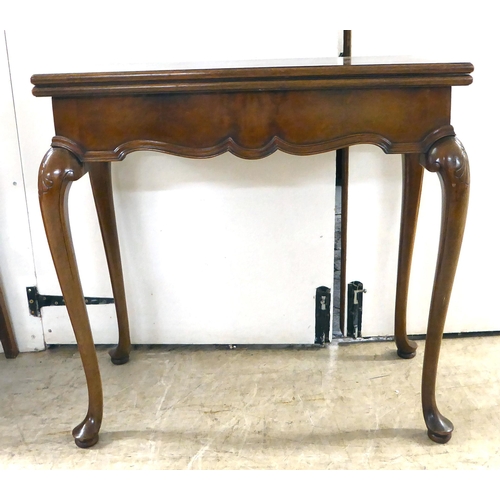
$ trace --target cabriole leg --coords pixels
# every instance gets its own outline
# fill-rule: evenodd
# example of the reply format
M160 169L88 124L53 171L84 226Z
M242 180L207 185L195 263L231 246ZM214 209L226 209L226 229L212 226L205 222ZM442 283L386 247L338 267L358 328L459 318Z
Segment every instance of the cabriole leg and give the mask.
M419 208L423 176L423 168L420 163L418 154L405 154L403 158L403 182L402 205L399 251L395 309L395 338L398 356L406 359L414 357L417 346L415 342L408 339L406 323L408 294L411 265Z
M102 236L109 270L115 303L119 332L119 338L118 345L110 351L111 360L116 366L128 362L131 347L128 317L121 260L112 192L111 167L109 162L86 163L89 173Z
M101 425L103 410L102 386L97 358L73 247L68 216L68 195L72 182L83 176L86 170L73 154L63 148L51 148L42 161L39 172L39 200L47 238L57 274L78 346L87 383L89 403L86 418L72 431L75 442L79 447L86 448L94 445L98 440L98 433Z
M439 412L436 402L435 392L438 361L443 331L463 237L468 206L470 179L468 157L462 145L455 137L446 137L436 142L427 153L424 164L427 169L438 174L442 187L442 213L440 241L430 309L424 356L422 387L422 398L423 412L430 439L439 443L445 443L451 439L453 424Z

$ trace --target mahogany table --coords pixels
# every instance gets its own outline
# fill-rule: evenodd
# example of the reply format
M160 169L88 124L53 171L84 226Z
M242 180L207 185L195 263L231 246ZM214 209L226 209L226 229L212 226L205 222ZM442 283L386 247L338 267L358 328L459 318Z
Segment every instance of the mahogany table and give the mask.
M35 75L32 79L34 96L51 96L56 135L39 169L39 198L48 242L78 345L88 386L89 405L86 417L72 432L79 447L92 447L97 441L102 418L103 400L100 373L69 228L67 199L71 183L89 173L106 253L115 301L119 331L118 345L109 353L114 364L128 362L131 344L111 185L110 162L122 160L129 153L141 150L158 151L191 158L209 158L228 151L244 159L260 159L278 150L297 155L311 155L359 144L375 144L388 153L403 154L403 196L395 314L395 336L399 357L413 358L417 346L406 335L406 312L411 261L424 168L437 173L442 185L442 225L425 347L422 383L422 407L429 438L442 444L452 438L453 424L438 411L435 397L436 377L441 340L464 230L469 194L469 167L466 152L455 136L450 120L452 86L471 84L473 67L470 63L439 63L349 58L274 63L252 67L130 72Z

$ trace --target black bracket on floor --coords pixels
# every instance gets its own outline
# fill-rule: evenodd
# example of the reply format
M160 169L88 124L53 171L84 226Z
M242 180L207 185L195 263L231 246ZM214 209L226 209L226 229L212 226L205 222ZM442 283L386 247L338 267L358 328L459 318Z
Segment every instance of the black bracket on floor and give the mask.
M315 326L315 344L323 345L330 342L330 315L331 293L330 288L323 286L316 288Z
M347 291L348 306L347 307L347 337L351 337L356 338L361 337L362 325L363 299L363 293L366 293L362 282L354 281L348 284Z
M26 288L28 300L28 305L30 313L33 316L41 317L41 308L49 306L64 306L65 302L63 296L47 295L40 295L36 286L31 286ZM115 299L111 298L107 298L85 297L85 303L88 305L113 304Z

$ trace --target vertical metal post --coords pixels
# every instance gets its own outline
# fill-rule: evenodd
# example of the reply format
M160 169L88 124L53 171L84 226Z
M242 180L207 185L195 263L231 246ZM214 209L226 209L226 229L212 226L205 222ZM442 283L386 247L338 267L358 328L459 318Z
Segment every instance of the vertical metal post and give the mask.
M345 321L346 299L346 263L347 241L347 225L348 203L349 156L349 148L344 148L337 151L337 169L340 169L340 181L342 197L341 204L341 235L340 291L340 330L345 336ZM351 57L351 30L344 30L343 35L343 44L342 57Z

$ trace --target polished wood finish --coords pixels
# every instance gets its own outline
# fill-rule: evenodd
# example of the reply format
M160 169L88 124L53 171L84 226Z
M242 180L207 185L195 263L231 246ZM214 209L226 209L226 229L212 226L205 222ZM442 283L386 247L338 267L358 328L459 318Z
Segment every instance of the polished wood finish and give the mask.
M405 154L403 158L403 184L400 238L396 292L395 321L394 333L397 347L397 352L400 357L408 359L414 357L417 346L416 342L409 340L407 336L406 317L408 294L411 266L420 200L424 170L420 163L419 154Z
M422 386L422 401L424 417L428 428L428 435L433 441L445 443L450 440L453 429L452 423L438 411L436 403L435 390L438 361L443 331L465 226L469 196L470 178L468 157L461 143L454 137L446 137L436 142L421 161L430 172L437 172L442 186L442 212L440 241L430 309L425 347Z
M41 210L50 249L80 353L88 387L89 405L86 417L73 431L76 444L81 447L90 447L98 441L98 432L102 421L103 405L102 387L98 363L76 261L69 224L68 211L68 195L72 183L84 175L85 171L84 167L72 153L62 148L51 148L45 156L40 166L38 190Z
M69 97L74 96L112 96L191 93L213 93L247 91L264 92L268 91L319 90L355 88L422 87L449 87L455 85L469 85L472 81L471 73L474 67L469 63L430 63L373 57L375 58L332 58L277 62L270 61L268 67L252 67L124 72L34 75L30 81L35 85L32 93L36 96Z
M2 288L0 286L0 339L4 352L5 357L12 359L18 357L19 351L16 339L14 335L10 319Z
M234 92L129 96L53 98L56 134L51 145L71 150L82 162L117 161L134 151L145 150L156 151L194 158L209 158L228 151L244 159L260 159L278 150L289 153L303 155L326 152L354 144L365 143L378 145L387 153L425 152L437 139L452 134L453 130L447 121L450 111L450 88L412 88L399 89L341 90L275 92ZM366 127L367 114L375 123ZM408 106L408 102L418 102L418 106Z
M126 363L129 359L131 347L128 317L118 236L113 202L111 173L109 161L102 163L89 163L87 167L90 177L91 184L103 239L111 281L117 316L119 332L119 341L117 346L110 351L111 361L118 365Z
M396 337L399 355L409 357L416 347L406 338L405 315L411 257L418 205L422 166L437 173L443 185L443 214L441 236L424 359L422 402L429 438L443 443L451 437L452 425L437 409L435 394L439 349L461 243L467 208L469 178L467 157L450 124L451 86L471 84L472 65L468 63L438 64L348 58L298 64L276 64L269 67L117 73L103 73L33 76L34 95L52 96L56 135L39 171L40 204L51 252L80 351L89 390L89 410L84 420L73 432L77 446L87 447L97 443L103 408L101 381L90 326L84 301L68 223L67 198L71 184L89 170L115 296L120 335L118 346L112 353L114 363L127 362L130 348L123 281L112 201L109 161L122 160L130 152L144 150L158 151L194 158L208 158L228 151L242 158L260 159L279 149L292 154L308 155L366 143L378 145L387 153L404 154L405 174L396 315Z

